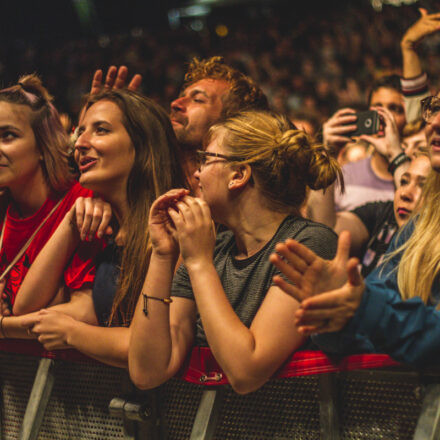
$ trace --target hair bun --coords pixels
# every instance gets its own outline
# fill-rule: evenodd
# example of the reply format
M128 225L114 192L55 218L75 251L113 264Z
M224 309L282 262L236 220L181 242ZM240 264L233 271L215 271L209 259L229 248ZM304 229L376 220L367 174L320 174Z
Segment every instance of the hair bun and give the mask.
M40 78L35 74L30 74L22 76L19 79L18 84L25 92L30 93L45 101L49 103L53 101L53 97L49 94L48 90L44 87Z

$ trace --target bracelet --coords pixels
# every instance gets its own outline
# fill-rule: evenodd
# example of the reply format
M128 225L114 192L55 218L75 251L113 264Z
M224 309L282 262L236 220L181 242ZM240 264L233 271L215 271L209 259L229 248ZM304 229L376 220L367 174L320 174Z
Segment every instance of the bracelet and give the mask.
M143 312L145 316L148 316L148 313L147 300L150 299L154 300L159 301L167 305L168 305L174 301L170 298L163 298L147 295L143 293L142 292L142 296L144 297L144 303ZM0 322L1 324L1 320Z
M393 175L398 167L404 163L412 160L403 152L402 152L396 156L389 164L388 169L389 172Z

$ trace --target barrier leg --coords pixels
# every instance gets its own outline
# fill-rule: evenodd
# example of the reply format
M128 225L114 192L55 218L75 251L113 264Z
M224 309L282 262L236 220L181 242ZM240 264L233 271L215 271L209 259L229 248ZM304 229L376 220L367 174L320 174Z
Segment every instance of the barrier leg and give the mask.
M223 389L213 389L204 391L201 398L197 412L192 429L190 440L210 440L214 438L214 434L217 424L224 393L223 394Z
M51 394L54 382L54 361L43 357L40 361L26 409L21 427L19 436L20 440L32 440L37 439L46 408Z
M320 420L321 440L340 440L338 411L337 398L338 393L337 388L337 374L321 374L319 377L319 398Z
M136 440L140 439L157 440L161 438L160 431L160 420L158 416L157 401L157 396L158 390L156 389L143 392L137 389L131 382L127 373L123 377L121 387L123 392L127 393L125 396L113 398L109 404L109 411L111 415L122 418L124 426L125 440Z
M418 420L414 436L414 440L435 440L440 438L440 384L431 384L426 386L426 393L422 405L420 416Z

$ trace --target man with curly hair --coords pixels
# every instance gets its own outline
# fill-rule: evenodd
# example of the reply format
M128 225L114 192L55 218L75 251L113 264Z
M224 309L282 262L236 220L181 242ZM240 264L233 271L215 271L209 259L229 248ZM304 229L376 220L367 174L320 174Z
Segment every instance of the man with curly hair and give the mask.
M194 151L200 148L204 137L210 126L222 118L227 117L239 111L249 109L268 109L268 103L266 97L258 85L249 77L225 63L222 57L216 56L203 60L193 59L189 65L182 91L179 97L171 103L171 112L170 117L177 139L185 150Z
M204 137L210 127L221 119L230 116L239 111L251 109L269 110L267 99L260 87L250 78L238 70L226 64L221 56L215 56L201 61L195 58L189 64L180 96L171 103L170 119L175 133L181 147L182 165L186 171L187 178L192 188L197 192L198 184L194 179L193 174L197 167L196 150L201 149ZM103 84L103 70L96 71L92 82L91 94L97 93L101 87L112 88L121 88L125 86L128 72L126 67L122 66L118 69L114 66L110 66ZM136 74L128 85L128 89L135 90L139 88L142 78L139 74Z

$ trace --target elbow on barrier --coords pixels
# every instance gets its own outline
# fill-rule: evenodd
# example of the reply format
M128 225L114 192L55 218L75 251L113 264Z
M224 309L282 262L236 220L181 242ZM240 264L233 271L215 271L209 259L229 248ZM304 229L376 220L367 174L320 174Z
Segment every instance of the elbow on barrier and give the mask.
M242 396L232 390L226 377L207 348L194 348L188 363L177 376L158 388L145 392L136 389L129 379L126 371L98 363L72 350L48 353L35 341L10 341L0 342L0 374L2 386L2 410L1 431L10 438L38 438L38 431L42 438L134 438L206 439L213 438L279 438L336 439L350 434L357 438L410 439L435 438L435 430L439 430L440 398L440 371L417 371L404 368L385 355L356 355L335 360L318 351L299 351L278 371L276 376L258 390ZM434 437L426 437L427 428Z

